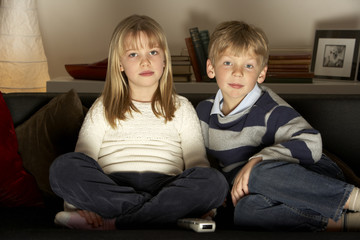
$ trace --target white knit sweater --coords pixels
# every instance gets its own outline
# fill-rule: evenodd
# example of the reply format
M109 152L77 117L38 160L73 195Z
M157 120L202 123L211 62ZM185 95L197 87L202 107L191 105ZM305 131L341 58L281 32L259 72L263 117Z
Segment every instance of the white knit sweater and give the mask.
M178 107L175 113L175 118L171 121L165 122L164 118L158 118L153 114L150 103L134 102L135 106L139 109L141 113L132 112L132 118L129 113L126 120L122 121L118 121L116 129L111 128L105 117L103 102L101 96L92 106L86 116L80 132L75 151L84 153L96 160L102 168L106 174L114 172L128 171L141 172L148 171L161 173L171 175L176 175L180 173L185 169L197 166L208 167L209 163L207 159L199 121L195 110L190 102L185 97L177 96L176 101Z

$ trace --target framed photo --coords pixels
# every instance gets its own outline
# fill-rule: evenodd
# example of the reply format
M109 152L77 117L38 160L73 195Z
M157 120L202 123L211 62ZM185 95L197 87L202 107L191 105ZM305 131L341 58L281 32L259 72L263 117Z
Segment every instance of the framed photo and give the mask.
M360 30L316 30L312 59L311 70L314 74L316 78L340 79L343 80L356 80L358 76L359 62L359 52Z

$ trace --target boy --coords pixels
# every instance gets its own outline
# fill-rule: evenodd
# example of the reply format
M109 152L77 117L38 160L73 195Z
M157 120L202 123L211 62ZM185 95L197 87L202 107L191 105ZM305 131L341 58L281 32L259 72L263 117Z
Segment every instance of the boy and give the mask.
M209 46L209 58L207 62L207 73L210 78L215 78L220 89L214 98L203 101L197 106L197 112L200 119L208 157L217 161L231 188L231 199L234 206L234 224L239 227L248 228L258 228L270 230L319 231L326 230L360 230L360 194L358 188L344 182L342 171L328 158L322 154L322 140L319 132L311 127L295 110L271 90L259 85L265 80L269 53L267 38L261 30L240 21L231 21L220 24L211 35ZM356 213L346 213L347 209Z

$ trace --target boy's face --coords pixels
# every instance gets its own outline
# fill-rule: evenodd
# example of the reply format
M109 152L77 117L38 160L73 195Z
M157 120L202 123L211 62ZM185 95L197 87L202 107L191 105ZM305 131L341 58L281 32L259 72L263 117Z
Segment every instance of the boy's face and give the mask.
M258 57L250 51L245 51L245 55L236 56L229 50L227 50L215 60L215 65L213 65L209 59L207 62L207 73L210 78L216 77L217 83L222 92L224 99L223 109L222 110L224 114L234 109L254 87L256 83L262 83L266 77L267 66L263 67L261 64L260 58Z

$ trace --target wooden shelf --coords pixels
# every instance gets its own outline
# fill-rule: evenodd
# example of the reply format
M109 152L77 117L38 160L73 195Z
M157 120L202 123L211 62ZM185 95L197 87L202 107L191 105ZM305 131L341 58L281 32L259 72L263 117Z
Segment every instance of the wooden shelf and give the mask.
M266 83L266 79L263 84L279 94L360 94L360 82L356 81L334 80L318 79L314 79L312 83ZM78 92L85 92L100 93L102 90L104 85L104 81L84 80L75 80L70 77L58 77L60 78L53 79L47 82L47 92L66 92L73 88ZM213 82L176 82L175 85L176 90L179 94L184 93L213 93L215 94L218 89L217 84Z

